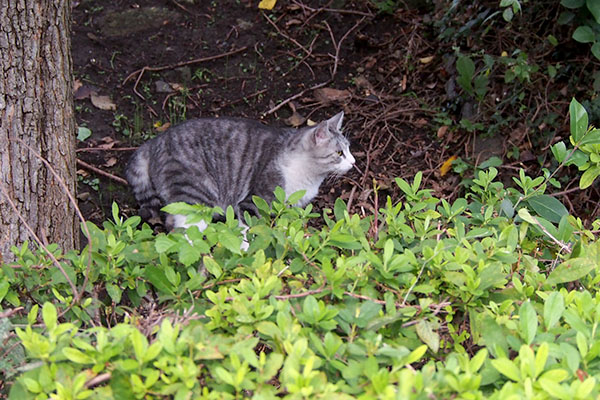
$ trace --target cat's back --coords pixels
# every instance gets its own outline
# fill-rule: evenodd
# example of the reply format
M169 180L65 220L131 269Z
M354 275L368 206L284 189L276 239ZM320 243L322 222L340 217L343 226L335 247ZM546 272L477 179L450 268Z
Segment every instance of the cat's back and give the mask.
M288 128L271 127L254 120L242 118L199 118L189 120L170 128L166 132L147 142L148 146L155 146L164 150L191 149L196 149L200 148L209 149L214 152L229 152L236 149L240 150L248 146L273 147L273 150L278 149L286 141L293 130Z

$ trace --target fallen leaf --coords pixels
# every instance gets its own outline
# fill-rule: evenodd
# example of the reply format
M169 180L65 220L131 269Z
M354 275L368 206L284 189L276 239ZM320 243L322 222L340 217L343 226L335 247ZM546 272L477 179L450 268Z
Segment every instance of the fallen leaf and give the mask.
M169 122L167 122L163 124L157 123L154 126L156 131L159 132L163 132L167 130L171 125Z
M261 9L272 10L275 5L277 1L278 0L261 0L258 6Z
M452 162L458 158L456 155L452 155L448 160L446 160L440 168L440 176L442 176L446 175L449 171L452 165Z
M294 111L291 116L284 121L289 125L294 127L298 127L302 125L306 120L306 118Z
M116 157L111 157L102 165L105 167L111 167L117 164L117 161Z
M376 64L377 60L377 58L373 57L368 57L366 62L365 65L365 69L370 69Z
M289 27L295 25L301 25L302 23L302 21L298 19L294 18L291 19L285 23L286 27Z
M449 127L444 125L439 128L437 132L437 137L440 138L444 137L446 135L446 131L447 133Z
M421 128L427 125L427 120L423 118L419 118L413 123L419 128Z
M80 141L84 141L92 135L92 133L90 129L86 127L80 126L79 125L78 130L77 139Z
M310 119L309 118L306 122L307 126L315 126L317 123L314 121Z
M88 85L84 85L77 87L77 88L74 92L74 99L76 100L80 100L91 97L89 96L97 93L96 89L92 86Z
M331 88L320 88L314 90L314 93L316 100L323 104L328 104L332 102L335 102L347 100L351 97L351 93L347 90L342 90Z
M360 75L361 76L356 77L354 81L355 85L359 88L362 89L366 89L370 91L371 92L373 92L373 86L364 76Z
M427 56L429 57L424 57L419 59L420 63L425 64L427 64L434 60L434 56Z
M82 85L81 81L79 79L75 79L73 82L73 91L76 92Z
M89 200L90 196L90 193L88 192L81 192L77 194L77 199L82 201L86 201Z
M97 108L103 110L116 110L116 105L112 102L108 96L101 95L97 95L93 92L90 97L92 104Z

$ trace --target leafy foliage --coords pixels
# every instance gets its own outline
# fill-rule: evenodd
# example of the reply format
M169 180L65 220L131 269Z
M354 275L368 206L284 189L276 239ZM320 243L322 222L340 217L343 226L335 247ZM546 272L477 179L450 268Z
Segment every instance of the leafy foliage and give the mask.
M19 342L1 342L15 353L3 375L18 374L8 396L15 399L156 398L398 398L542 398L585 399L600 396L600 341L596 327L600 318L599 274L600 241L554 197L545 193L552 176L530 178L522 170L510 188L497 180L497 169L480 170L465 197L451 202L433 197L430 190L421 187L422 173L410 181L395 179L404 201L388 198L373 216L350 215L343 200L337 200L334 209L322 212L323 227L314 228L312 208L289 207L304 193L300 192L287 199L279 187L271 205L256 197L260 218L246 214L248 251L241 251L242 231L232 211L173 203L165 210L188 215L188 222L208 221L208 226L202 233L196 227L157 235L136 216L124 220L115 204L112 219L101 228L89 223L90 244L80 252L61 253L54 245L49 248L66 273L62 274L44 252L13 248L17 261L0 269L0 298L3 308L24 307L28 313L1 324L0 336L13 329ZM573 150L558 160L564 166L579 148L596 143L576 101L571 108ZM218 212L224 214L224 222L210 221Z

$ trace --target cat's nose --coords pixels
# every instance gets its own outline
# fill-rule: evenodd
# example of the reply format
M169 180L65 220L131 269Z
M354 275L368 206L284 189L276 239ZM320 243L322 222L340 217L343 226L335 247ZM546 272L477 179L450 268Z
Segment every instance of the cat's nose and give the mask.
M354 156L350 153L348 153L348 157L347 157L349 162L353 165L355 164L355 160Z

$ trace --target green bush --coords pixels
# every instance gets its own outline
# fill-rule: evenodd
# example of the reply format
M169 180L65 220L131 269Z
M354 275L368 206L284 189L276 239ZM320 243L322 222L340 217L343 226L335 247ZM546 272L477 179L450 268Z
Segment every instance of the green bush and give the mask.
M305 209L290 207L302 193L287 198L280 188L272 205L255 198L261 218L247 216L249 249L241 252L242 233L231 209L225 210L225 222L211 222L203 233L196 228L157 235L137 217L122 218L115 204L112 219L101 228L89 223L90 244L82 251L63 254L54 246L48 247L56 262L43 251L31 251L26 244L14 250L17 261L0 269L0 298L3 310L24 306L28 316L0 319L2 347L2 380L12 380L9 399L251 398L428 399L434 398L503 399L539 398L584 399L600 397L600 340L597 327L600 321L600 244L596 235L600 220L589 230L554 197L544 193L554 174L533 179L521 172L514 188L505 188L494 167L479 172L465 196L452 202L433 197L430 190L421 188L421 173L410 182L397 178L396 183L404 195L403 201L389 198L370 216L349 215L342 199L319 217L309 205ZM566 151L558 167L565 166L579 148L600 142L583 121L581 105L572 102L572 151ZM189 222L209 219L219 210L181 204L168 205L167 212L189 214ZM323 226L314 228L317 217Z

